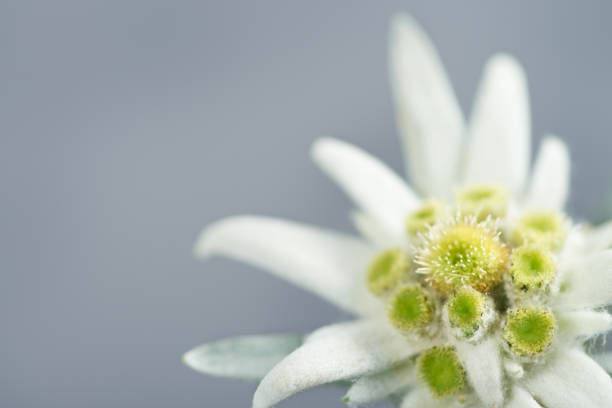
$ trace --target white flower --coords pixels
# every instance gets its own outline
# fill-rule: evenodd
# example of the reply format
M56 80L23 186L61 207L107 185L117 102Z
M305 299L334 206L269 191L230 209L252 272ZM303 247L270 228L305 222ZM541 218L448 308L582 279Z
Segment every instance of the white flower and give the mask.
M569 159L565 144L552 136L545 139L530 172L530 121L526 83L522 69L510 55L495 55L487 64L470 123L466 125L438 57L428 38L409 16L397 16L391 29L391 65L399 128L412 187L381 162L355 146L333 139L318 139L311 150L314 160L354 201L358 208L351 217L364 239L278 219L253 216L229 217L206 228L195 245L196 256L224 255L258 266L313 292L358 317L356 321L324 327L304 338L294 335L246 336L203 345L185 354L185 363L208 374L261 380L253 399L254 408L270 407L293 394L327 382L352 381L345 400L352 407L392 396L403 407L612 407L612 379L582 348L584 341L612 329L612 318L603 308L612 301L612 223L595 229L573 224L562 212L568 193ZM610 368L612 358L600 355L599 360Z

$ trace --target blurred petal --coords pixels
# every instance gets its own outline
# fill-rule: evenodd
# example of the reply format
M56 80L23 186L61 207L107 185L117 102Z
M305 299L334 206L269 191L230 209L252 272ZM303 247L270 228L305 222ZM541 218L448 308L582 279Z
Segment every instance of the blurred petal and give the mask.
M512 390L511 396L506 404L506 408L542 408L527 391L515 385Z
M604 311L599 312L597 311L584 310L582 311L577 311L557 313L557 318L560 330L560 335L567 339L579 338L582 340L600 334L605 333L612 329L612 317L608 312Z
M431 395L426 389L422 388L416 388L415 390L410 392L402 401L401 408L438 408L441 406L439 400L434 399Z
M568 196L570 180L570 168L569 153L565 143L554 137L548 137L542 142L538 156L535 163L528 192L525 201L525 205L529 207L542 209L563 210Z
M599 226L593 228L587 236L587 242L586 249L590 252L596 252L612 248L612 220Z
M465 181L469 183L485 182L503 185L514 193L520 192L523 187L528 170L530 150L530 118L527 85L523 70L515 59L507 55L498 55L491 58L485 68L484 76L477 94L470 125L470 137L466 154L465 169Z
M338 140L326 138L317 140L314 144L311 152L314 160L365 212L377 220L396 235L401 236L405 235L403 222L407 215L419 206L419 199L400 177L380 161L359 148Z
M409 243L408 237L405 234L403 237L399 237L389 231L376 220L360 211L353 211L351 214L351 221L361 235L378 248L399 247L407 247Z
M532 395L546 407L557 408L593 408L612 407L612 379L603 369L582 351L575 349L561 352L538 371L524 380L524 386Z
M602 353L594 355L592 357L604 370L610 374L612 374L612 352L604 352L606 353Z
M563 310L604 306L612 303L612 250L607 250L589 256L578 263L568 266L565 276L566 281L562 285L563 290L559 294L556 300L557 309Z
M230 338L205 344L195 348L184 354L183 359L184 363L196 371L212 375L244 379L261 379L281 360L302 344L303 336L292 334L277 334L273 335L255 335Z
M364 272L373 254L373 248L358 239L330 231L287 221L267 217L245 216L236 216L217 221L204 230L197 241L194 250L196 255L203 258L214 255L221 255L236 259L259 267L317 294L329 301L346 310L361 314L375 313L380 307L380 302L366 289Z
M422 349L426 344L411 345L399 333L383 322L375 321L360 321L329 326L318 330L308 337L303 345L288 356L272 369L261 382L254 395L253 408L267 408L300 391L323 384L377 373L399 363Z
M349 389L344 400L351 406L358 406L371 403L380 400L405 388L416 381L416 377L414 363L408 362L386 371L370 376L365 376L358 379Z
M494 338L489 338L475 345L465 342L456 342L455 346L458 354L463 363L465 369L470 383L483 403L487 407L501 407L503 403L502 380L502 367L499 347Z
M434 46L417 22L407 15L397 15L393 21L391 30L390 47L392 90L395 97L398 122L407 168L413 182L422 193L441 199L449 199L453 183L456 179L463 136L465 132L464 120L455 96Z

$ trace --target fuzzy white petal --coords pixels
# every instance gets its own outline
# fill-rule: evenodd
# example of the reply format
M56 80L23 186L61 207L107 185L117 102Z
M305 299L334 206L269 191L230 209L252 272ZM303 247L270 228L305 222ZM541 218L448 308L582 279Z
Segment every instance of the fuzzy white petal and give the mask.
M609 373L612 373L612 352L605 352L607 353L602 353L594 355L592 357L603 369Z
M559 295L556 300L557 308L562 310L603 306L612 303L612 250L607 250L589 256L579 262L568 266L564 274L565 283L564 284L565 288Z
M407 215L418 207L420 201L414 193L401 178L383 163L356 146L335 139L325 138L316 141L313 145L311 152L313 159L365 212L383 224L388 229L398 236L405 235L403 221Z
M406 235L399 237L388 230L382 225L370 216L360 211L351 211L351 221L361 235L378 248L398 247L407 248L409 244L408 236Z
M465 342L456 342L455 346L458 354L463 363L465 369L470 383L478 395L483 404L487 407L501 407L503 403L502 380L502 367L499 347L494 338L489 338L477 344L472 344Z
M464 170L466 182L471 183L479 182L496 183L504 186L514 193L520 192L524 184L528 170L530 150L530 121L529 104L526 80L523 70L513 57L506 55L498 55L491 58L485 68L484 76L476 98L470 125L468 146Z
M554 137L548 137L542 142L539 153L536 160L528 192L525 201L527 207L542 209L561 210L564 208L568 195L570 180L570 166L569 153L565 143Z
M505 407L508 408L541 408L541 405L537 403L531 395L526 391L520 387L517 386L513 387L511 395Z
M302 344L303 336L292 334L276 334L274 335L255 335L230 338L208 343L194 348L183 355L183 362L196 371L212 375L244 379L262 379L268 371L286 356Z
M587 244L585 249L591 252L596 252L612 248L612 220L599 226L593 228L587 236Z
M380 400L405 388L416 381L415 368L413 362L408 362L386 371L370 376L365 376L358 379L349 389L345 397L345 401L351 406L357 406L374 402Z
M525 387L533 396L547 407L556 408L593 408L612 407L612 379L601 367L582 351L574 349L561 352L538 371L525 378L523 382Z
M465 133L465 123L454 93L434 46L417 22L407 15L399 15L394 18L391 29L390 48L392 89L395 97L398 122L407 168L413 182L422 193L441 199L448 199L455 180L459 164L460 147Z
M583 310L569 312L557 313L557 318L561 336L568 339L576 338L577 337L581 339L588 338L603 333L605 333L612 329L612 317L608 312L604 311L599 312L597 311Z
M401 404L401 408L438 408L447 407L448 403L445 401L441 401L433 398L429 391L424 388L417 388L413 391L409 392L403 400Z
M236 216L227 218L214 223L204 230L195 244L194 253L200 257L221 255L237 259L264 269L297 285L313 292L344 309L358 314L371 314L376 312L380 306L380 302L366 289L364 272L374 253L373 248L359 239L327 230L287 221L267 217L247 216Z
M403 337L384 322L376 321L359 321L330 326L320 329L307 338L306 342L272 369L261 382L256 391L253 400L253 408L267 408L296 393L315 386L336 381L356 378L360 376L373 374L391 367L421 350L426 344L410 345Z

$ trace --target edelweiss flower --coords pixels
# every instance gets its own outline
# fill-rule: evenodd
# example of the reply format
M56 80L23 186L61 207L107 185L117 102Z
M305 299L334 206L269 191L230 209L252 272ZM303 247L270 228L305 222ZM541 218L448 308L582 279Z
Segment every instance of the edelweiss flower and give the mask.
M498 54L487 64L470 123L467 127L434 48L416 23L407 16L398 16L391 26L391 59L393 88L411 187L378 160L358 148L330 138L316 141L312 150L314 161L352 197L359 209L352 216L364 239L273 218L242 216L222 220L206 228L194 247L197 256L225 255L260 267L315 293L358 317L357 321L326 326L305 337L291 335L249 336L203 345L187 353L183 359L192 368L215 375L262 379L252 401L255 408L267 408L302 390L325 383L351 381L345 400L352 407L390 397L402 407L612 407L612 379L582 348L585 341L612 328L612 318L603 308L612 302L612 223L596 229L574 224L562 211L568 191L569 161L565 145L553 136L544 139L533 167L529 172L530 124L526 83L522 69L512 57Z

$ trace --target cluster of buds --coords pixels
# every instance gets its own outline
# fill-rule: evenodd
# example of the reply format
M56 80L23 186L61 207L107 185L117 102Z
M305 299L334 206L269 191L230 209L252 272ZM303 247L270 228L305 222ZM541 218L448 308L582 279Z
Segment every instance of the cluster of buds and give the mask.
M497 186L477 185L463 188L457 192L454 204L448 205L430 200L406 218L406 232L410 237L411 246L404 248L389 248L377 255L367 270L368 288L386 304L388 319L395 328L410 339L430 340L435 346L421 353L417 360L418 376L435 397L442 398L460 393L466 388L466 373L453 345L460 341L476 344L488 338L495 338L509 360L518 364L538 362L554 345L557 323L549 304L551 296L559 291L557 254L565 239L568 223L562 214L546 211L517 211L508 206L508 192Z

